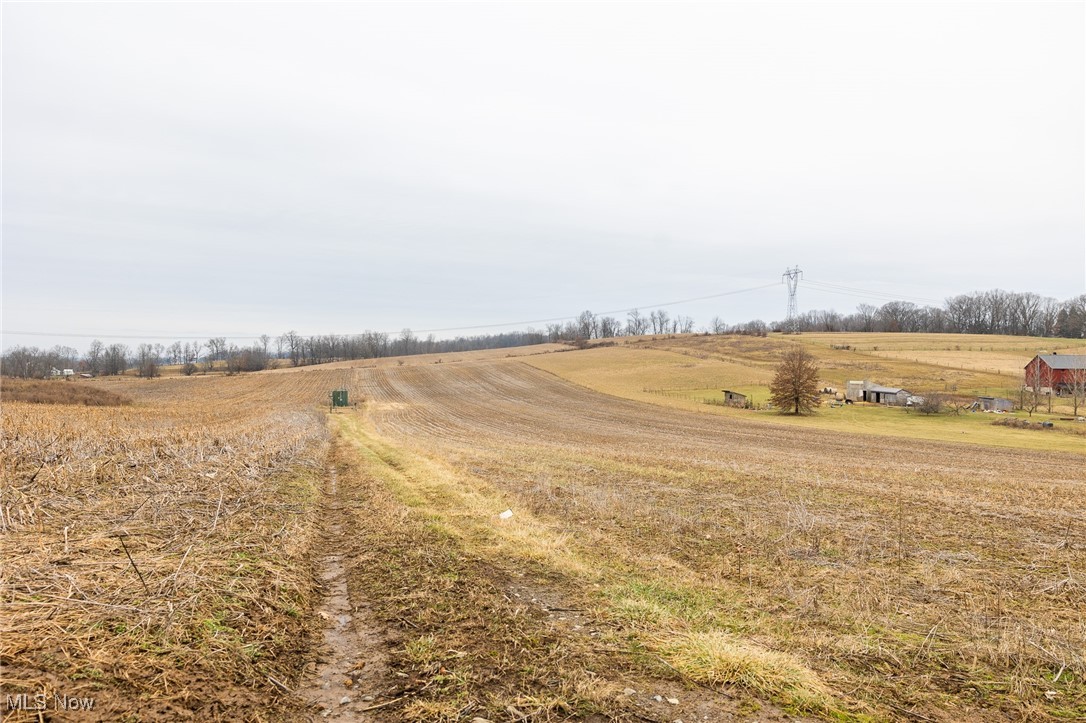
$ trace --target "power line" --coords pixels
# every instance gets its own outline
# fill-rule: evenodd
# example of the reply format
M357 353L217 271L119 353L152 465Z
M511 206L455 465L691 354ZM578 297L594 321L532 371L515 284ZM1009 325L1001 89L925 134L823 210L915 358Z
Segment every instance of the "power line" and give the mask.
M0 330L0 334L43 337L80 338L94 339L98 338L140 340L157 340L177 341L186 340L202 340L210 337L223 336L230 339L249 340L258 340L263 335L241 334L172 335L50 332L40 331ZM643 309L655 309L751 292L777 286L775 282L769 284L667 302L596 312L596 316L631 312ZM576 320L577 315L568 316L477 325L411 330L415 333L431 333L455 331L467 331L534 324L551 323ZM391 335L398 332L377 332Z
M805 279L805 283L818 289L830 293L834 293L876 300L903 301L911 301L929 304L943 304L945 301L922 297L910 296L850 287L838 284Z
M598 312L594 312L597 316L610 314L627 313L642 309L652 309L717 298L769 288L778 284L772 283L759 286L680 300ZM575 320L578 316L565 316L556 318L528 320L514 322L458 327L412 330L418 333L426 333L448 331L470 330L530 324L547 323Z

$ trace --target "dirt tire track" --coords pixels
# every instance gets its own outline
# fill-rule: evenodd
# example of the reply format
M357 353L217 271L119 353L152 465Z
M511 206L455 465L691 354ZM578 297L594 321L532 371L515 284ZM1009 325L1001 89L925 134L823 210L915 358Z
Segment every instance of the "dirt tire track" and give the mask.
M326 498L322 548L326 553L318 562L318 573L323 595L317 614L324 621L323 640L318 659L312 665L311 674L299 693L311 708L310 721L331 720L362 723L380 720L379 706L384 700L380 692L387 689L387 648L382 634L369 622L363 601L353 600L348 590L348 564L357 557L346 524L352 502L340 488L337 470L334 465L329 469L325 494Z

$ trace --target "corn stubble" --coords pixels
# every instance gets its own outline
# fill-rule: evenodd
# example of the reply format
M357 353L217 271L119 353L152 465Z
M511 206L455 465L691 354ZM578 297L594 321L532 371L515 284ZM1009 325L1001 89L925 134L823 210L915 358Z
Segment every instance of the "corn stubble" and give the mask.
M1056 720L1086 716L1086 494L1081 455L862 437L678 412L591 393L517 361L366 371L355 378L373 401L372 429L410 455L443 464L463 488L489 490L496 514L507 507L541 521L538 527L514 517L539 544L533 554L503 541L504 553L544 561L572 578L573 589L598 589L601 609L686 680L742 690L799 712L822 716L987 720L1001 716ZM444 524L459 528L454 514ZM414 501L431 513L435 505Z
M386 627L399 698L380 710L384 719L455 720L471 713L541 721L590 716L637 719L645 714L620 693L648 681L672 682L686 700L709 688L765 717L767 700L793 714L839 719L1064 720L1086 717L1086 488L1080 455L853 436L664 409L591 392L513 359L495 358L214 378L103 382L135 401L126 407L100 408L5 402L0 460L0 554L3 558L0 644L5 690L99 695L107 711L129 712L136 697L153 720L180 708L210 720L248 709L257 717L296 721L300 703L289 694L310 647L321 480L331 444L354 525L348 579L351 596ZM346 383L365 408L333 415L334 444L325 425L326 392Z
M305 636L303 617L313 594L307 558L314 529L314 507L327 440L322 418L312 408L313 382L299 375L269 391L256 380L177 380L102 384L137 399L134 405L114 408L5 402L0 457L0 556L3 560L0 645L5 692L97 696L96 714L103 719L171 717L170 710L202 711L210 719L235 706L261 705L279 697L293 674L291 654Z

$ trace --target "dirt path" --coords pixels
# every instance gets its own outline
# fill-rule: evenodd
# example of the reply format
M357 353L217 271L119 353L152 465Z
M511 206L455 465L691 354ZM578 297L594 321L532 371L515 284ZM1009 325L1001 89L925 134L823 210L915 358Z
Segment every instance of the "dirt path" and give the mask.
M364 606L352 601L348 592L347 568L352 547L344 525L345 509L348 505L340 493L337 470L333 467L329 473L326 491L327 499L322 545L325 555L319 562L319 576L323 590L323 599L317 613L324 622L323 644L309 680L299 693L313 709L312 720L330 720L367 722L377 720L382 700L381 692L386 688L387 658L380 634L369 626Z

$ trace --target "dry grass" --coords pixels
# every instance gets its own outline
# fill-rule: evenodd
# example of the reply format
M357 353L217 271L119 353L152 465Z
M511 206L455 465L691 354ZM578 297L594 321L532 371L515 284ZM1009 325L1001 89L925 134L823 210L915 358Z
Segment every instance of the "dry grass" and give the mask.
M574 383L615 396L689 411L745 420L758 419L805 428L816 428L860 434L972 443L1017 448L1084 452L1080 437L1066 434L1030 435L1022 431L991 426L989 414L923 417L903 409L861 405L835 409L825 406L812 417L783 417L772 411L754 412L705 403L722 400L722 388L745 393L760 407L768 400L768 384L783 348L799 342L815 355L821 370L822 384L843 390L849 379L868 379L923 394L937 391L961 401L972 401L979 394L1016 397L1022 374L1003 374L998 370L974 369L978 346L998 351L983 353L1017 354L1023 367L1034 353L1024 350L1025 341L1052 341L1012 337L986 337L955 335L940 339L938 335L872 335L863 349L857 341L862 335L806 334L793 337L776 335L765 338L734 336L689 336L629 339L624 346L532 357L525 361ZM1052 419L1060 432L1072 431L1080 425L1059 420L1072 412L1066 399L1054 399L1053 414L1034 413L1034 419ZM928 346L937 341L963 348L939 353L956 356L930 360ZM902 358L884 356L870 348L888 345ZM1078 340L1061 340L1073 345Z
M195 711L201 718L233 718L237 710L290 711L281 688L297 676L297 647L304 644L313 589L307 562L315 524L315 504L327 436L320 415L306 410L306 378L300 375L289 384L260 390L265 381L204 380L112 381L139 402L129 407L72 408L13 402L4 404L0 496L0 555L3 559L0 650L6 693L86 695L97 698L96 713L102 720L171 718L177 710ZM264 403L231 404L242 391L262 397Z
M37 404L52 404L94 406L120 406L131 403L131 398L84 381L48 380L29 380L3 379L0 385L0 399L3 403L22 402Z
M577 386L504 354L287 371L239 377L96 380L96 387L130 396L135 403L111 409L4 402L0 462L0 555L3 559L0 646L5 691L96 696L100 720L143 719L299 720L301 704L279 686L294 687L311 644L318 496L329 444L324 415L329 390L346 384L363 407L331 415L343 515L352 519L343 551L352 603L381 625L394 677L382 720L461 720L478 714L496 720L740 718L747 712L846 719L1061 720L1086 718L1086 490L1080 454L833 433L637 403ZM607 349L530 357L580 365L584 374L606 379L605 353L663 356L679 375L725 366L770 364L779 339L744 339L743 355L715 361L712 349ZM648 692L675 693L683 705L652 702ZM1068 435L994 428L994 432L1045 438ZM626 384L642 371L633 363L614 374Z
M654 656L693 681L737 686L748 695L769 696L788 708L832 716L985 720L1006 716L1056 720L1086 715L1086 588L1086 507L1081 455L881 439L734 421L719 415L695 415L599 395L514 362L360 371L355 382L373 399L370 434L407 470L420 460L441 470L404 487L403 499L435 516L433 522L472 554L517 560L551 568L563 577L561 588L588 592L601 616L636 641L626 665ZM528 533L516 539L504 530L478 534L480 514L450 490L482 490L493 514L509 506Z
M713 685L736 685L780 701L792 709L805 712L824 714L835 713L837 707L826 685L811 670L792 655L771 650L743 641L724 631L686 633L663 641L661 647L674 667L695 682Z

